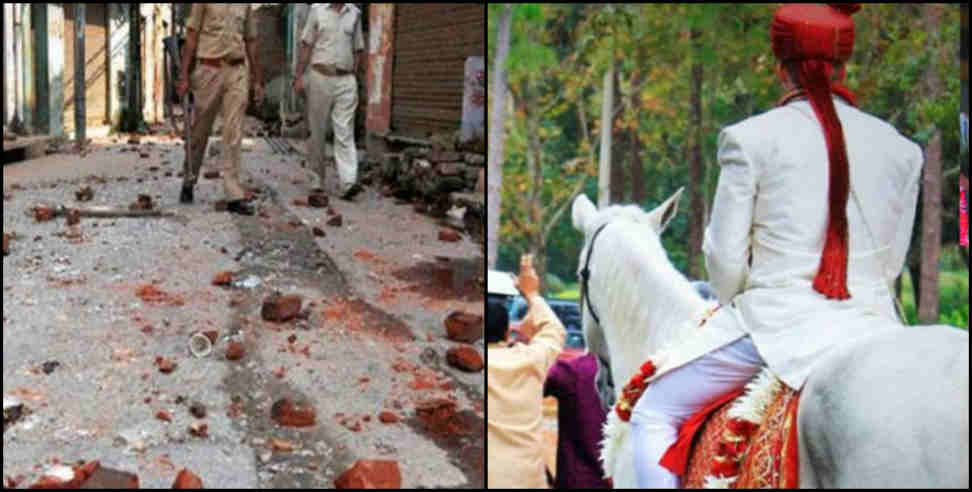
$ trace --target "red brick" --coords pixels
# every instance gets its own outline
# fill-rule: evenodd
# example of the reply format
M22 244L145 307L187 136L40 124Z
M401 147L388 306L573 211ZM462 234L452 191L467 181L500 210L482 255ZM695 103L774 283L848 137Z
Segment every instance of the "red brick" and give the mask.
M203 484L200 478L188 470L186 469L182 469L177 476L171 488L176 489L203 489Z
M207 330L209 331L204 331L203 334L210 340L212 344L216 344L218 337L218 330Z
M76 209L69 209L67 212L66 221L67 225L76 225L80 223L80 212Z
M335 482L336 489L400 489L402 481L398 461L382 460L358 460L353 467L344 472Z
M172 421L172 417L170 413L166 411L162 410L161 410L156 413L156 418L163 421L170 422Z
M9 253L9 243L10 235L8 234L3 234L2 245L2 251L4 256L8 255Z
M451 348L447 353L447 360L450 365L466 372L480 372L483 368L483 361L482 357L476 349L464 346Z
M157 364L159 368L159 371L166 374L170 373L176 369L177 365L171 361L165 358L157 358Z
M34 214L36 222L44 222L49 221L54 219L54 211L52 208L44 206L39 206L34 209Z
M189 425L188 431L191 435L202 438L208 438L208 425L204 423L194 422Z
M307 202L309 206L317 208L324 208L328 207L329 203L329 199L327 195L321 194L312 194L308 196Z
M300 312L302 301L302 297L298 295L288 295L286 296L272 295L265 300L261 313L264 320L279 322L283 322L292 319Z
M449 242L456 242L460 240L460 236L459 233L451 229L440 229L438 237L440 241Z
M309 205L307 201L308 200L300 199L296 199L294 200L293 201L293 205L298 206L306 207Z
M465 343L474 343L483 336L483 317L479 315L475 315L457 311L450 314L446 319L444 323L446 328L448 340Z
M393 412L389 411L384 411L379 414L379 420L383 423L389 424L394 423L398 423L399 419L398 415Z
M229 360L238 360L242 358L245 354L245 349L243 344L239 342L229 342L226 353L226 358Z
M230 285L233 280L233 276L232 272L227 271L223 271L215 275L212 281L212 285L223 286Z
M307 404L301 405L296 404L288 399L284 398L275 402L271 410L271 416L280 426L299 427L315 426L316 420L316 412L313 407Z

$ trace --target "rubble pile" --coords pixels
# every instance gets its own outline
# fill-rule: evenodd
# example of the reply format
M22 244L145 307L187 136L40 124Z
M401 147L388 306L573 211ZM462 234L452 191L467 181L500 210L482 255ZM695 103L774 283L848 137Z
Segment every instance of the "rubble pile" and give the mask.
M358 460L353 466L342 474L335 482L335 488L340 489L400 489L402 480L399 466L396 461L382 460Z
M398 198L415 202L418 209L428 211L431 215L441 217L456 203L456 199L449 194L456 193L462 194L475 192L480 175L484 171L486 160L485 155L477 153L459 152L447 142L438 141L431 147L409 147L398 153L389 153L384 155L378 172L379 177L388 188L388 193Z

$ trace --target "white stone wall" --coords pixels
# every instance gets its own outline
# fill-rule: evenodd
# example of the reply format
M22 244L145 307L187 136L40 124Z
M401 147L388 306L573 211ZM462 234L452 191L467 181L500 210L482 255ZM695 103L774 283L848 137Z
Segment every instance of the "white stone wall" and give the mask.
M128 53L129 20L127 15L128 4L110 3L108 7L109 24L108 29L109 47L110 53L108 65L108 72L110 118L112 126L117 127L121 121L123 108L127 107L127 100L126 93L123 89L126 82L126 68Z

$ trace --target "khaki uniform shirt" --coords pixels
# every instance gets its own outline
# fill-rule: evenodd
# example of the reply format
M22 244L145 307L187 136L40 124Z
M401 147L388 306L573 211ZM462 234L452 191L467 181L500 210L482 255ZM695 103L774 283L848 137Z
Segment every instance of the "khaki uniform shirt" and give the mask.
M543 390L546 375L564 346L566 335L563 325L541 297L533 295L527 318L538 326L539 330L529 344L517 344L508 348L501 344L490 344L487 348L487 447L489 467L487 483L490 488L547 488L540 436Z
M359 9L350 4L345 4L340 12L330 7L331 4L314 4L311 8L300 40L312 47L311 65L321 65L330 69L337 69L351 71L354 67L354 53L364 49L364 44L361 26Z
M192 29L199 33L199 38L196 57L206 59L213 59L226 58L230 60L239 60L245 58L244 39L251 40L256 38L255 16L251 15L252 11L250 4L241 3L231 4L212 3L206 4L197 3L192 5L190 14L186 25L188 29Z

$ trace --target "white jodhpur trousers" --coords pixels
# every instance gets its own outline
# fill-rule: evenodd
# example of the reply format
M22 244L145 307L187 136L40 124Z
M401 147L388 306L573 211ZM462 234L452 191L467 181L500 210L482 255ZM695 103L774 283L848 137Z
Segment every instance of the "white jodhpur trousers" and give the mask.
M682 424L689 418L717 398L744 385L763 367L764 363L750 337L746 336L730 344L697 359L660 377L649 385L633 409L631 419L636 477L639 488L680 488L680 478L658 463L668 449L676 440Z

